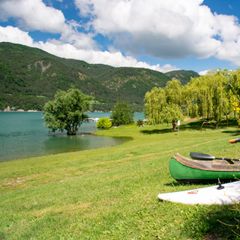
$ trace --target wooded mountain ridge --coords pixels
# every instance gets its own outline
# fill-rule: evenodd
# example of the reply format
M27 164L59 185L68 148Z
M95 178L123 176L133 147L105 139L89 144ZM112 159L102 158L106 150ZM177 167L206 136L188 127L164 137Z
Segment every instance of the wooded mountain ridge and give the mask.
M145 93L154 87L164 87L168 81L173 78L177 78L184 84L188 82L192 77L197 77L198 73L191 71L179 70L166 73L165 74L160 72L142 68L124 67L116 67L100 64L90 64L86 62L78 60L68 59L58 57L39 49L11 43L4 42L0 44L0 110L8 106L13 106L16 108L42 110L43 105L52 98L58 89L66 90L72 86L79 88L84 93L95 97L96 103L93 109L107 111L111 109L116 102L123 100L129 103L135 111L142 111L144 98Z

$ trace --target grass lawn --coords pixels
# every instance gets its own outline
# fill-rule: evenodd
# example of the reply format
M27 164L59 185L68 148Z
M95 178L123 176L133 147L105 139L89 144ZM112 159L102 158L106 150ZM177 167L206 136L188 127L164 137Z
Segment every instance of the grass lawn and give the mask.
M227 142L236 132L236 128L232 128L213 130L201 130L186 129L176 133L164 129L160 126L150 127L125 126L105 131L99 131L98 135L113 136L127 136L133 139L118 146L26 159L0 163L0 239L117 239L177 239L239 239L240 229L240 205L226 206L191 206L158 201L156 198L159 192L177 191L199 187L204 185L177 184L171 177L168 170L168 162L171 156L177 152L187 156L190 151L198 151L223 156L240 157L240 145L236 144L232 145Z

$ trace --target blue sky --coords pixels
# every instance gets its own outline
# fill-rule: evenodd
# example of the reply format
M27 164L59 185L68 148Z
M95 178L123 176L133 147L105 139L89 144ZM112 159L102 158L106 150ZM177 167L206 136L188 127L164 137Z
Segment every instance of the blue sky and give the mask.
M7 41L40 48L58 56L63 57L84 60L90 63L101 63L116 66L144 67L164 72L176 69L188 69L200 72L219 68L228 69L237 69L240 64L240 4L238 0L158 0L74 0L70 1L64 0L0 0L0 41Z

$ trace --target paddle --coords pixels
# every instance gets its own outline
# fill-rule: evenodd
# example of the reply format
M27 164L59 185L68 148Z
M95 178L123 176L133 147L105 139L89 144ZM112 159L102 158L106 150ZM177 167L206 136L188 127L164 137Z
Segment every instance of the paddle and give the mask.
M231 139L230 138L229 143L233 143L231 144L235 143L240 142L240 138L235 138L237 139Z
M216 157L212 155L202 153L194 152L190 152L190 157L194 159L201 160L225 160L229 162L230 164L234 164L233 160L234 161L240 161L240 159L229 158L221 157Z

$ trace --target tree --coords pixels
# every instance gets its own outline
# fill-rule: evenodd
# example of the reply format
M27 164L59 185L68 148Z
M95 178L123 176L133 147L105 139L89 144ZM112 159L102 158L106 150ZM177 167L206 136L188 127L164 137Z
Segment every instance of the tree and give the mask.
M181 108L181 96L182 90L181 83L177 80L173 80L169 82L165 88L159 88L155 87L150 91L145 94L145 114L148 120L148 124L152 124L169 123L178 119L182 119L183 117L182 111Z
M46 103L44 107L44 117L47 127L51 129L54 133L57 130L63 131L66 130L68 135L76 135L79 127L83 121L88 116L84 113L89 110L92 102L92 97L88 96L84 94L79 90L75 88L71 88L70 90L64 91L61 90L56 93L53 100Z
M159 88L155 87L153 89L145 94L145 99L144 97L145 105L145 114L148 120L148 123L151 124L158 124L162 122L161 115L162 117L161 113L163 109L167 104L166 99L166 94L163 88Z
M100 118L97 123L97 128L102 129L108 129L112 127L112 123L110 119L106 117L102 117L104 118Z
M236 70L238 71L230 72L225 72L226 76L228 80L228 96L230 100L230 107L234 114L234 116L237 120L239 128L240 126L240 70Z
M125 125L133 123L133 112L132 110L127 103L122 102L118 102L114 107L111 115L112 123L113 125L117 126L121 125Z
M216 126L225 118L227 119L231 111L230 104L230 96L227 90L227 85L228 83L225 72L219 71L219 72L200 77L193 79L189 82L185 88L185 92L188 111L189 115L193 117L197 117L198 116L204 118L211 119L216 121Z
M182 86L180 81L176 79L172 79L172 80L167 82L166 87L164 88L166 95L166 102L169 104L176 104L180 106L182 102Z
M198 117L210 120L214 120L216 127L224 120L228 121L232 117L238 120L239 127L240 125L240 70L234 71L228 71L224 70L207 74L207 75L194 78L184 86L177 80L173 80L168 82L165 88L154 88L145 94L145 114L150 124L156 124L170 121L171 119L180 118L182 115L192 117Z
M169 123L173 121L181 120L183 119L183 115L179 106L175 104L169 104L171 105L166 105L162 110L161 114L161 118L162 122Z

